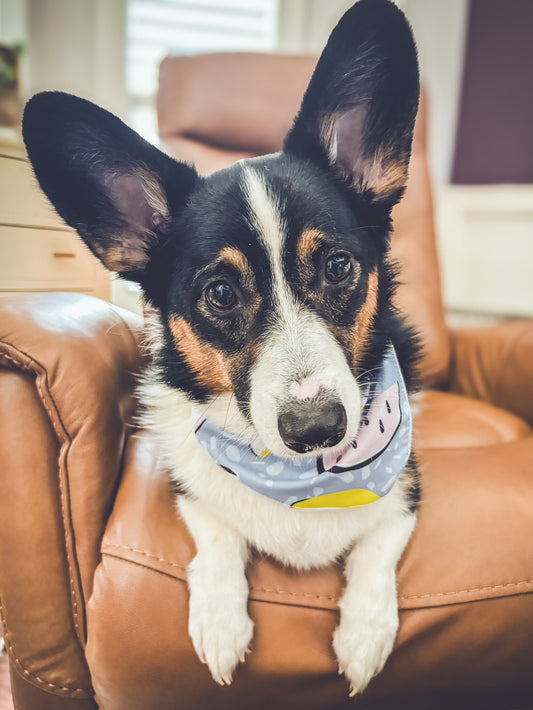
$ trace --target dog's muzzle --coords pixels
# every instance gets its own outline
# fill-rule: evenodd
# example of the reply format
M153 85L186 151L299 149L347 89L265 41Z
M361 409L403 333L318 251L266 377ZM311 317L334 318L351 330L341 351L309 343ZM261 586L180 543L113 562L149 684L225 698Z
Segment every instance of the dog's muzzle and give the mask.
M282 459L260 445L258 441L254 447L219 427L194 408L192 413L195 422L194 429L197 441L207 455L226 472L236 477L239 482L256 492L284 505L306 509L331 509L363 506L378 500L391 491L407 463L411 452L412 419L407 392L393 346L389 344L380 368L361 377L366 379L366 401L362 410L359 430L354 440L341 450L328 448L323 452ZM346 414L336 400L323 397L323 404L311 399L297 402L299 414L291 419L286 417L281 425L289 441L296 436L306 439L305 446L311 440L325 442L328 438L342 437L341 432L346 425ZM313 429L309 420L317 421L312 404L322 407L322 425Z

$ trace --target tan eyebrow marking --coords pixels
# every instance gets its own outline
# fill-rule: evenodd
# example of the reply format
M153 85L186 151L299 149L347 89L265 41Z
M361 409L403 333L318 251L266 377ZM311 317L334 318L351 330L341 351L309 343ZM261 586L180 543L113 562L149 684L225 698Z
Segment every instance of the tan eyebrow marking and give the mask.
M303 231L298 240L297 249L298 256L301 261L309 261L312 255L318 248L324 239L324 235L317 229L307 229Z
M235 247L227 246L222 249L217 258L215 263L218 264L223 263L231 265L238 270L241 275L243 285L252 292L256 292L256 283L253 271L246 257L242 251Z
M217 259L217 262L223 261L233 266L240 271L244 273L251 272L250 266L243 252L236 248L237 247L226 246L221 251Z
M176 347L183 356L187 364L195 375L199 384L204 387L212 394L220 394L231 391L232 387L225 358L217 349L202 341L193 331L189 323L181 317L174 316L169 319L169 325Z

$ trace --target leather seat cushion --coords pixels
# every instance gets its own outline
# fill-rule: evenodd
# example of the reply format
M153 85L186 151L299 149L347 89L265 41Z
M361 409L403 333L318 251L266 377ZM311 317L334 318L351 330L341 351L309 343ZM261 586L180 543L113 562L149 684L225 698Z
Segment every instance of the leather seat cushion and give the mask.
M232 150L248 151L258 155L278 150L299 108L300 102L317 61L316 57L257 53L210 53L191 56L165 57L160 66L157 105L159 135L165 140L171 136L187 137L199 142Z
M414 432L415 449L456 448L486 446L509 442L533 435L533 430L523 419L505 410L483 401L456 394L429 390L423 393L419 401L419 411L415 419Z
M268 559L255 557L248 570L250 590L249 611L256 626L251 651L230 687L218 687L195 655L187 631L188 615L187 566L194 554L194 545L177 513L172 493L153 442L145 435L136 435L128 441L123 478L102 544L102 561L96 572L93 594L88 606L88 637L87 656L98 701L105 710L212 710L216 708L347 709L353 708L344 680L338 674L330 640L338 619L337 604L343 583L340 565L298 575ZM423 492L417 528L399 566L398 579L401 623L395 649L383 672L370 685L358 703L358 708L397 708L447 710L451 707L533 707L530 660L533 655L533 638L529 621L533 618L533 558L526 543L533 525L531 460L533 456L533 436L495 446L466 449L430 449L422 452Z

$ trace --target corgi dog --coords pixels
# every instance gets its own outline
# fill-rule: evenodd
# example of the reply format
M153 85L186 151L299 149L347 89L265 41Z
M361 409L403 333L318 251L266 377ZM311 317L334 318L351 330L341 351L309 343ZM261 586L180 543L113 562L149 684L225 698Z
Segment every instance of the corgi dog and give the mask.
M109 270L138 283L153 314L145 323L152 357L139 388L147 424L158 438L172 478L179 488L177 506L198 550L187 571L190 594L189 631L196 653L218 683L228 685L239 662L244 661L254 633L247 609L248 587L245 571L252 549L299 570L322 567L342 558L346 581L332 647L354 696L384 667L399 628L395 568L414 528L420 481L411 447L412 412L408 400L416 388L417 338L393 304L396 270L390 259L391 209L404 193L419 97L418 60L409 24L391 0L360 0L340 19L322 54L280 153L241 161L206 178L150 145L110 113L85 100L56 91L38 94L27 103L23 125L24 140L38 181L57 211Z

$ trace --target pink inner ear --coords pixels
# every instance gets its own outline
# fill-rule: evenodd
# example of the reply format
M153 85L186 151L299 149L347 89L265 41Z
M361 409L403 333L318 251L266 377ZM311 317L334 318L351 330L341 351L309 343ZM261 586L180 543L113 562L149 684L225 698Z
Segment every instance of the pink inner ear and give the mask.
M364 108L359 107L348 110L334 121L331 139L334 144L330 150L331 157L345 177L351 178L352 182L359 184L362 180L365 162L363 158L364 146L364 127L366 112Z
M113 174L107 182L110 198L132 230L134 232L142 233L147 230L152 231L162 223L162 215L157 213L147 199L145 191L142 186L142 178L134 174Z
M387 150L385 146L375 146L370 149L365 143L369 140L367 135L373 127L365 125L366 117L366 110L364 105L347 111L337 118L333 123L330 142L330 159L337 167L345 179L349 180L356 190L372 190L376 198L383 198L404 186L407 178L407 157Z

